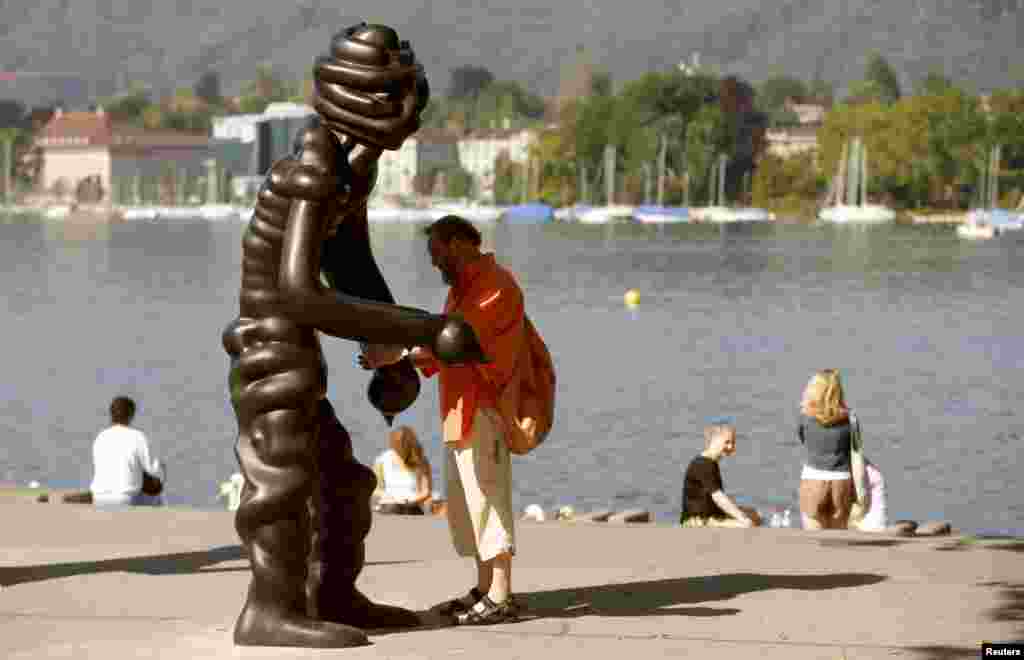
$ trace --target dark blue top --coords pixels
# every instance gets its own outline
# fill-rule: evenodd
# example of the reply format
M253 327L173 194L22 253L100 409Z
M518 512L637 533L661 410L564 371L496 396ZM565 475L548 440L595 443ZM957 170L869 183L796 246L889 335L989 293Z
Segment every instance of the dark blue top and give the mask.
M851 427L848 421L826 427L821 425L816 418L801 415L797 432L801 442L806 447L806 462L810 467L822 470L835 471L850 471Z

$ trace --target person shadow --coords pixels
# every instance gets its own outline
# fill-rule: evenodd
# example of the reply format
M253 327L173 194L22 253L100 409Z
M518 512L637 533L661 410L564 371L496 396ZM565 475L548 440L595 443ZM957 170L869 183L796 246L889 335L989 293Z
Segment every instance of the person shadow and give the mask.
M248 562L240 566L216 566L222 563L238 560L247 560L248 556L241 545L217 546L207 550L146 556L140 556L90 561L56 563L21 566L0 566L0 586L5 587L26 583L98 573L123 572L151 575L163 575L251 571ZM417 559L396 561L366 562L366 566L389 564L416 563Z
M866 573L835 573L816 575L775 575L752 573L728 573L728 574L598 585L516 594L523 607L523 619L559 618L563 619L592 615L615 617L658 616L676 616L705 617L735 615L742 610L732 607L707 607L704 603L726 601L744 594L772 590L823 590L869 586L886 580L888 576Z

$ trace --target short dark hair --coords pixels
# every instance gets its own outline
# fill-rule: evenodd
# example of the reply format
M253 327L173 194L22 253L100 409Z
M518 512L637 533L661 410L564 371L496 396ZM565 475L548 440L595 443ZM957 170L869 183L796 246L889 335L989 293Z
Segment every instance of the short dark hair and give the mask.
M130 397L119 396L114 398L110 406L110 413L112 422L116 424L127 424L131 422L134 416L136 407L134 402Z
M460 238L470 243L475 247L479 247L482 243L482 236L478 229L469 221L457 215L445 215L424 228L423 232L428 237L434 237L446 244L455 238Z

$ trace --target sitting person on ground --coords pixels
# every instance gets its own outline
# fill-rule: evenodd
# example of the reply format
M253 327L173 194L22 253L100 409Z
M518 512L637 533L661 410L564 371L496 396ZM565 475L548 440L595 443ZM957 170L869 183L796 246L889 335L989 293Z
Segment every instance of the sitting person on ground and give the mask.
M154 457L148 439L143 432L130 426L136 411L135 402L129 397L117 396L110 405L111 426L98 434L93 445L94 476L90 488L94 505L105 508L112 507L157 505L163 502L159 495L150 496L143 493L144 476L164 482L164 474L159 460Z
M848 527L855 530L875 532L886 531L888 527L887 510L884 489L884 480L882 475L875 464L865 458L864 464L867 501L866 506L856 502L852 506Z
M377 510L382 513L413 515L424 515L424 509L430 510L430 501L432 497L432 486L431 467L414 432L409 426L403 426L391 432L389 439L389 449L382 453L375 462L374 470L384 482L378 484L382 491Z
M753 508L739 506L725 493L718 461L724 456L733 456L736 450L736 434L734 426L726 420L715 420L704 430L705 450L693 459L685 471L680 522L684 527L751 527L760 525L761 518Z
M801 414L797 432L800 442L805 446L805 460L801 475L799 498L803 528L811 530L828 529L846 529L852 505L856 497L851 471L852 427L839 372L833 368L817 372L810 380L804 391L801 404Z

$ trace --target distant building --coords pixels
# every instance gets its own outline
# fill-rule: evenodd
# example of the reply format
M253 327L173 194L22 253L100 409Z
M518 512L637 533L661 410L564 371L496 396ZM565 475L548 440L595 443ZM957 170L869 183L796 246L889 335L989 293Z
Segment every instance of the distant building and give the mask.
M460 163L457 145L459 137L457 132L444 129L421 129L405 141L398 151L384 151L378 163L378 175L374 195L380 197L409 197L416 193L414 182L417 176L427 175L434 171L458 167Z
M116 124L100 109L94 112L63 112L58 109L37 136L36 141L42 156L42 174L40 184L44 190L52 190L59 180L70 191L80 182L90 177L97 177L102 188L109 193L112 187L112 181L125 180L133 176L158 177L170 166L177 170L184 170L188 176L198 176L205 173L203 161L209 157L209 138L205 135L174 131L154 131Z
M234 177L235 194L239 196L255 193L273 163L292 153L295 135L303 128L316 113L312 107L302 104L281 102L269 104L263 113L235 114L215 117L212 122L212 137L220 155L220 159L230 160L239 168ZM243 148L229 146L232 141L247 146ZM248 159L242 168L240 159Z
M829 105L822 100L799 98L787 98L784 102L784 107L796 115L801 125L821 125L829 109Z
M233 140L238 140L246 143L255 142L257 138L257 124L274 119L305 118L315 115L315 110L311 107L303 104L287 103L270 103L263 113L253 114L237 114L215 117L212 122L212 137L216 139Z
M806 125L792 128L770 130L766 131L767 153L783 158L806 152L816 151L819 147L817 136L818 127L813 125Z
M413 181L418 171L417 165L419 146L415 136L407 139L397 151L384 150L378 162L378 170L376 184L373 192L373 196L402 197L409 197L414 194Z
M529 148L537 140L537 131L533 129L504 129L485 129L469 132L458 141L458 158L462 167L473 176L479 196L484 199L494 199L495 166L498 156L504 152L513 163L526 163L529 158Z

